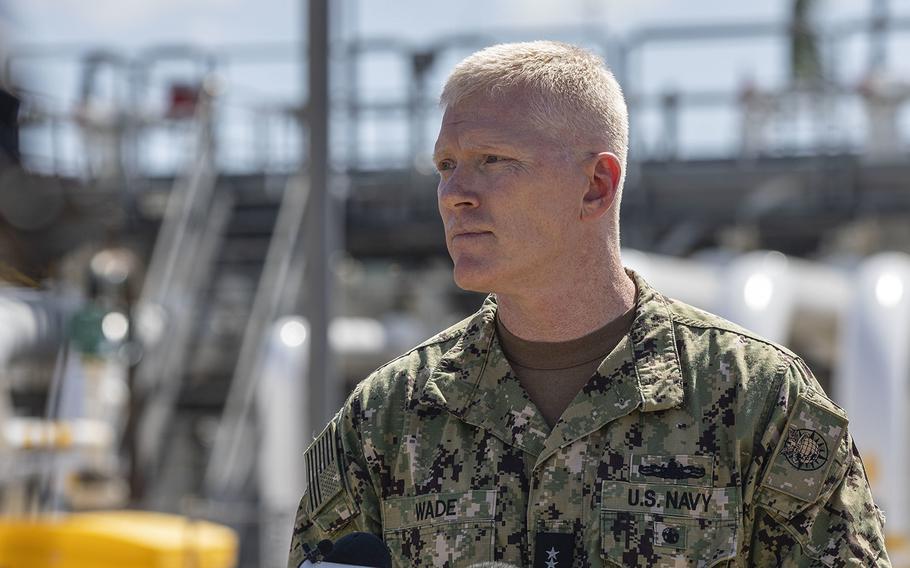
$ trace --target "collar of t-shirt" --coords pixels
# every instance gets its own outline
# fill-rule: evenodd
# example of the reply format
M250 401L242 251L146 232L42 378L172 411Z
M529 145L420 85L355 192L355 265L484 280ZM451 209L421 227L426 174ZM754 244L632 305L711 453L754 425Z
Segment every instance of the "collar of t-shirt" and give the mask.
M610 353L619 342L630 330L635 311L634 307L627 312L596 330L582 337L564 342L542 342L525 340L515 335L506 328L497 315L496 320L496 329L502 350L510 363L530 369L541 370L558 370L571 368L594 361L599 362Z
M565 342L538 342L525 340L509 332L497 317L496 326L501 347L517 378L530 399L537 407L548 426L553 427L574 398L594 373L601 362L630 330L634 314L633 309L584 337Z

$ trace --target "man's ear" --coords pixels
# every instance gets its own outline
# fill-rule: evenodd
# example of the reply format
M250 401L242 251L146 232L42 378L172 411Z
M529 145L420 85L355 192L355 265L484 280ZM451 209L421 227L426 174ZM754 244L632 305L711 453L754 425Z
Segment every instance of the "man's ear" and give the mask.
M618 190L622 172L622 166L617 156L610 152L600 152L586 164L586 173L588 180L588 188L583 198L581 214L581 219L596 219L601 217L612 208Z

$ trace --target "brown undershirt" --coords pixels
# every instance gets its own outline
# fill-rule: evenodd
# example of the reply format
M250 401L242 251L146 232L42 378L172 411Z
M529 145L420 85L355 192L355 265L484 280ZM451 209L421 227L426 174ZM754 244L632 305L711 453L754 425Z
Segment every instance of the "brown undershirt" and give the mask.
M512 368L534 404L538 407L548 425L553 426L577 394L594 373L602 361L630 330L635 312L634 308L601 328L583 337L565 342L538 342L521 339L513 334L496 317L496 328L501 347Z

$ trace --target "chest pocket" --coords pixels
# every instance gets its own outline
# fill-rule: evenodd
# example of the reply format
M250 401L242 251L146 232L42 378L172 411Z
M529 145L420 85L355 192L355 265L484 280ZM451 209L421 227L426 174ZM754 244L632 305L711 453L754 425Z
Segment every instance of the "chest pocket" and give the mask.
M739 488L712 488L670 484L603 481L601 492L601 555L606 564L627 567L664 568L693 567L706 568L735 557L740 521Z
M390 551L395 566L422 566L444 567L465 566L475 562L493 560L494 530L494 521L496 509L496 490L482 490L465 492L432 494L386 500L383 504L383 538Z

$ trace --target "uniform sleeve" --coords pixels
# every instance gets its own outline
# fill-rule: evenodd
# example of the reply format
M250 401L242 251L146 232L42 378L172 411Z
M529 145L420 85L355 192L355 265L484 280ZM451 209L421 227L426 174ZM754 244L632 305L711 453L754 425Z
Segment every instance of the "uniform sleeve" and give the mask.
M294 526L288 563L288 568L297 568L304 559L304 543L312 550L323 539L335 541L342 536L351 532L370 532L381 536L382 527L378 499L369 475L359 436L351 417L353 413L347 403L305 451L306 486L298 508Z
M849 434L846 413L827 398L805 364L796 359L787 369L756 454L763 457L745 493L747 500L744 545L750 565L793 567L891 567L885 550L882 514L874 504L861 459Z

